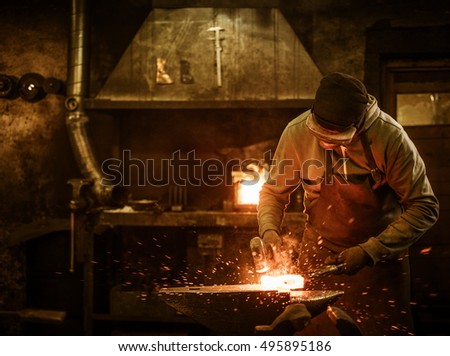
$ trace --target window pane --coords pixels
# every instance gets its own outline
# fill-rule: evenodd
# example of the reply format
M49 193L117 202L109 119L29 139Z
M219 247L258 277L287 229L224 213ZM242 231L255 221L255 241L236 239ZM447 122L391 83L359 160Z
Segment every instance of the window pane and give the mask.
M450 93L422 93L418 94L397 94L397 118L398 122L405 126L434 125L450 124Z

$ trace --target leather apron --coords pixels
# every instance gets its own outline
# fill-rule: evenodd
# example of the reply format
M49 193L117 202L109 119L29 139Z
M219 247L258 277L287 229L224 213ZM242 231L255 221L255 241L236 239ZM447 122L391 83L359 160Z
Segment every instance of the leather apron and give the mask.
M306 212L308 216L300 250L299 264L301 272L305 275L309 272L324 266L323 262L329 255L338 254L346 248L360 244L377 235L401 214L401 208L392 190L386 183L383 176L376 166L366 136L362 132L361 139L371 170L370 174L344 177L333 172L330 156L327 160L326 175L321 184L320 196L308 205ZM375 266L365 267L354 275L330 275L305 282L305 289L325 289L341 290L345 293L334 305L345 311L357 324L364 335L405 335L413 333L412 320L410 309L410 289L409 262L405 252L389 260L378 262ZM323 315L314 319L303 334L320 335L336 334L326 324L328 319ZM328 155L337 154L327 150Z

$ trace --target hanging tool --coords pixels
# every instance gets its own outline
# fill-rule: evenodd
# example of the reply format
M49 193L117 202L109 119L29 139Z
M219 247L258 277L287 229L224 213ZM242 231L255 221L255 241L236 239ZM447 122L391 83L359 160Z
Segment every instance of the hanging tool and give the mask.
M211 39L215 41L215 43L216 63L217 79L217 83L218 87L221 87L222 85L221 55L222 49L221 44L220 31L224 31L224 29L216 26L217 27L212 27L207 30L208 31L213 32L215 33L215 37Z
M170 76L166 71L166 59L159 57L156 59L157 67L156 80L156 84L165 85L174 83L173 79Z
M185 60L180 60L180 79L181 83L186 84L192 84L194 83L194 79L191 73L190 74L191 67L189 61Z

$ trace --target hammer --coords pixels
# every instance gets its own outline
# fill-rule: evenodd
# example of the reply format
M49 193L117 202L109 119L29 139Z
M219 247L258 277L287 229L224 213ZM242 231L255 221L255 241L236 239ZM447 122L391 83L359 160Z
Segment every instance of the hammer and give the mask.
M259 237L253 237L250 242L250 248L252 255L254 265L257 273L264 273L268 272L271 268L270 262L266 255L266 251L263 240ZM332 274L336 274L340 273L343 267L343 263L338 265L329 265L320 268L308 273L307 276L311 279L322 277Z
M270 271L270 265L269 265L263 241L260 237L256 236L250 240L250 248L252 255L254 265L257 273L264 273Z

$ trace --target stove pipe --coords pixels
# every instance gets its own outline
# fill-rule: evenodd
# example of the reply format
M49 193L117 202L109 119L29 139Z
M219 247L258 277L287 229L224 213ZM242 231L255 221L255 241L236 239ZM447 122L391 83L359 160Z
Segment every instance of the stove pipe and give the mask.
M71 28L69 50L68 78L67 83L67 96L65 104L67 110L66 119L66 123L73 151L77 162L83 176L90 181L93 193L98 202L103 205L108 205L112 199L113 191L115 187L105 182L99 166L95 158L87 135L86 128L89 118L85 113L84 100L88 95L89 73L89 53L88 0L72 0Z

